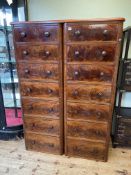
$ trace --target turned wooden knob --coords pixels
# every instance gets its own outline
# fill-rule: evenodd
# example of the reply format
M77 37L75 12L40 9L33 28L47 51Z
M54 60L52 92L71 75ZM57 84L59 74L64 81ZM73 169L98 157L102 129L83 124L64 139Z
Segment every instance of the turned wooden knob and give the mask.
M80 72L76 71L75 70L74 75L78 76L76 75L79 75L79 73Z
M50 52L49 51L45 51L45 55L48 56L50 55Z
M107 54L107 52L106 51L102 51L102 56L106 56Z
M52 89L48 89L48 92L49 94L53 92L53 90Z
M107 35L108 34L108 30L106 28L103 32L104 35Z
M50 36L50 32L46 31L45 30L44 35L45 37L49 37Z
M79 51L75 51L74 55L75 53L75 56L79 56L80 52Z
M52 72L49 70L46 71L47 75L51 75Z
M99 110L96 114L98 118L100 118L102 114Z
M29 69L25 69L24 73L25 72L27 74L30 72Z
M30 87L29 89L28 87L26 90L27 93L30 93L31 91Z
M27 50L23 50L22 54L23 52L23 55L28 55L28 51Z
M23 36L23 38L26 37L26 33L25 32L21 32L20 34L22 38Z
M73 95L77 96L79 93L77 90L74 90L73 93Z
M96 94L100 97L104 96L103 95L103 94L104 93L100 92Z
M80 36L81 33L80 30L76 30L75 33L76 36Z

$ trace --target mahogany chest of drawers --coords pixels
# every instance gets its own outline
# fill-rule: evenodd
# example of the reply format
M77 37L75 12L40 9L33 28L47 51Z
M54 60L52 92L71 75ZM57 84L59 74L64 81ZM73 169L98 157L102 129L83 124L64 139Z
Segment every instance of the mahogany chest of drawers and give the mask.
M24 118L25 138L26 148L39 151L60 154L64 153L70 156L83 157L91 159L106 161L108 153L108 148L110 136L110 130L116 83L118 65L121 41L124 18L117 18L119 19L85 20L80 21L75 20L36 22L27 22L13 23L15 50L16 55L18 72L20 81L21 97Z

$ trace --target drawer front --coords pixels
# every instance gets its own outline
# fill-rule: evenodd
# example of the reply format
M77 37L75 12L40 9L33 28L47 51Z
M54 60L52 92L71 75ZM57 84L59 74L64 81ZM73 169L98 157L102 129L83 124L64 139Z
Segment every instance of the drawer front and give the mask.
M67 100L73 100L78 101L85 100L87 102L92 101L90 102L101 103L110 103L111 101L111 86L103 86L97 85L93 86L85 85L76 85L78 86L71 84L67 84L67 88L66 90L67 96Z
M23 79L36 80L42 80L44 79L49 81L50 80L59 80L59 68L57 64L41 64L25 63L20 63L16 64L18 65L19 76Z
M118 26L115 24L86 24L82 23L78 24L68 23L70 24L66 24L65 30L66 36L66 40L69 41L113 41L117 40L118 30Z
M33 150L41 152L46 152L59 154L61 151L60 149L61 145L60 147L60 142L59 138L55 137L48 136L40 134L39 134L28 132L26 130L25 134L26 148L29 150Z
M47 83L39 82L41 83L37 82L24 82L23 80L22 84L20 81L21 85L21 95L23 96L30 97L43 98L47 98L51 99L53 98L58 99L60 95L59 85L56 83Z
M60 58L59 57L59 47L56 45L16 45L16 57L18 61L36 61L34 62L43 61L53 61L58 62Z
M58 120L54 120L43 118L34 117L30 117L25 115L24 118L24 123L26 131L38 132L42 134L44 134L58 136L60 135L60 121Z
M88 45L90 44L84 45L83 45L77 44L79 45L67 45L66 51L67 53L67 58L66 58L68 62L79 62L86 61L95 62L99 62L110 63L115 61L115 56L116 44L96 44Z
M88 139L99 140L105 141L105 140L107 136L107 124L103 123L86 122L84 120L83 122L77 121L67 121L67 136L76 137L84 138Z
M35 25L31 24L24 24L26 25L22 24L24 25L17 27L14 28L14 36L15 42L55 42L59 41L59 35L60 29L59 25L53 25L39 24Z
M114 69L114 68L110 66L109 68L109 66L97 65L67 65L67 80L72 81L87 81L93 83L93 82L96 83L107 83L111 84L113 79Z
M67 119L82 120L101 121L105 122L109 121L110 117L111 117L110 114L110 106L106 105L100 105L92 104L88 103L90 104L74 103L67 103Z
M67 155L86 158L92 159L105 161L106 157L106 145L104 143L100 143L94 142L86 141L71 139L68 138L67 141Z
M59 118L60 116L60 106L59 102L55 101L46 101L29 99L27 98L28 99L23 98L22 101L22 105L25 116L27 113L27 115L31 115L33 117L32 115L37 115L35 116L40 115L42 117L48 117L57 118L55 117Z

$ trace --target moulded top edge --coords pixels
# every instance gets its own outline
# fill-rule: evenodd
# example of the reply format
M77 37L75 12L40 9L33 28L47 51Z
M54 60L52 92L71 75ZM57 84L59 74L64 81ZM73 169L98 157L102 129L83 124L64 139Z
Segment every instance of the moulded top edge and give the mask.
M125 18L119 17L117 18L101 18L87 19L70 19L56 20L51 20L37 21L25 21L15 22L11 22L11 25L23 24L27 24L40 23L67 23L82 22L111 22L115 21L113 22L118 21L125 21Z

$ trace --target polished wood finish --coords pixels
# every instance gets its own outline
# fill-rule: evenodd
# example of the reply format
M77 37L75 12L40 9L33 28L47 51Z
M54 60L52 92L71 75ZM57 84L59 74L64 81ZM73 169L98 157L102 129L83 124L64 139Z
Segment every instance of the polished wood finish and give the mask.
M106 145L105 143L97 142L90 141L80 140L80 141L76 139L68 138L67 141L67 150L69 154L69 155L77 157L81 157L85 158L98 160L105 161L104 155L105 151Z
M118 65L118 61L122 36L122 27L124 19L122 18L116 18L114 19L75 20L59 20L40 22L26 22L12 23L14 30L14 37L17 62L18 74L19 74L22 99L22 103L24 116L24 121L26 148L29 149L44 152L48 152L58 154L62 154L64 150L67 156L75 156L98 160L107 161L111 119L115 92Z
M56 45L50 45L43 44L39 45L21 45L16 47L16 55L19 61L35 62L38 61L45 62L45 61L49 62L58 63L60 58L59 57L59 47Z
M57 154L63 154L63 87L62 64L62 31L61 24L45 24L44 22L40 24L29 24L21 23L13 25L15 48L15 53L17 61L17 66L20 82L21 99L23 111L24 119L25 142L27 150L34 150L43 152L47 152Z
M60 141L61 140L57 137L52 136L52 137L47 135L43 135L39 133L40 134L31 132L27 131L29 132L25 132L26 148L28 150L33 150L41 152L46 152L56 154L61 154Z
M50 83L40 82L42 83L36 82L22 81L21 83L20 81L21 89L21 94L24 98L24 96L26 97L30 97L34 96L32 97L40 99L43 98L56 99L56 100L60 97L61 93L60 95L60 89L58 83Z
M69 84L68 82L67 86L67 90L66 88L67 94L68 101L69 100L73 100L78 102L83 101L87 103L90 101L99 103L110 103L111 101L111 88L110 84L109 86L104 85L106 86L96 85L94 86L90 85L78 85L76 86L75 84L71 83ZM88 86L88 88L86 87Z
M64 24L64 82L64 101L65 130L65 154L69 156L74 156L106 161L108 156L108 148L110 137L110 131L115 92L116 84L117 73L119 58L120 50L120 46L122 38L122 22L115 20L117 21L106 21L68 22Z

